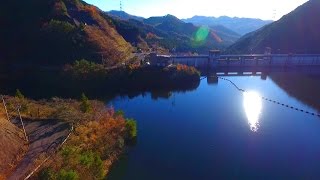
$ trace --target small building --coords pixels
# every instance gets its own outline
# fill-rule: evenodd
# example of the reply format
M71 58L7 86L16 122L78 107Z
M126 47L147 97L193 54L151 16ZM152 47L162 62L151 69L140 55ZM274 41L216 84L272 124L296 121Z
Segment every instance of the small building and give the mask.
M212 59L218 59L220 56L220 52L221 54L220 50L210 50L209 53L209 58Z
M272 51L272 48L270 47L266 47L265 50L264 54L267 55L271 55Z
M172 64L172 60L170 55L158 55L155 53L150 53L148 58L149 58L150 65L153 66L159 66L164 67L169 65Z

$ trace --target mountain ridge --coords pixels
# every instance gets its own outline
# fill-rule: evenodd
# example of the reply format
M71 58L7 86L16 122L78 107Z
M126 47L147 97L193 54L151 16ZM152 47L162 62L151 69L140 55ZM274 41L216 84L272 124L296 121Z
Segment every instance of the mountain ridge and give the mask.
M143 21L145 18L129 14L124 11L110 10L112 11L107 11L106 13L114 17L118 17L125 20L133 19L136 20Z
M164 16L156 16L141 20L131 18L110 16L108 12L106 15L112 18L116 28L125 39L130 42L136 44L152 46L161 46L169 50L169 51L174 50L173 52L188 52L207 53L208 50L213 49L224 49L233 43L241 36L224 27L220 26L211 27L203 26L196 26L191 23L186 23L178 18L174 16L169 14ZM196 33L200 30L208 35L201 42L196 40ZM133 16L126 13L129 17Z
M232 53L248 53L252 52L259 53L263 53L266 47L270 47L273 49L273 53L302 53L300 54L309 53L320 53L320 36L318 32L320 28L320 22L314 17L320 17L320 1L316 0L310 0L302 5L298 7L294 10L277 21L258 30L248 34L239 39L236 43L230 46L227 50L227 52Z
M216 17L210 16L212 17L204 16L199 16L197 15L190 18L185 19L181 19L184 21L193 23L197 25L206 25L210 26L217 25L221 25L241 35L244 35L248 33L258 29L272 22L272 20L263 20L256 18L244 18L234 17L224 16Z

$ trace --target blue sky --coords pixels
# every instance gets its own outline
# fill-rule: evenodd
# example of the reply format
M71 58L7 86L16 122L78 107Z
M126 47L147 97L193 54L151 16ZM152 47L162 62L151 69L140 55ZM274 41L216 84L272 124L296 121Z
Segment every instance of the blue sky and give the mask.
M266 20L269 19L277 20L286 14L290 12L303 3L307 2L307 0L122 0L123 10L131 14L144 17L157 16L162 16L168 14L176 15L179 18L188 18L196 15L213 16L217 17L222 16L241 17L258 18ZM88 3L97 6L104 11L115 10L120 10L120 0L84 0Z

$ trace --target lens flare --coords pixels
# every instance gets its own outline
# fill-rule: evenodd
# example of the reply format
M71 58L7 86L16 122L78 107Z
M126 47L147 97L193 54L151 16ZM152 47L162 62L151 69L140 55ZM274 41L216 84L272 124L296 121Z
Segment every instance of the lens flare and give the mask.
M260 95L256 92L252 92L254 91L250 92L244 92L243 96L244 98L243 104L244 108L251 131L256 132L258 131L260 125L259 124L259 119L262 109L262 100Z
M210 31L208 27L202 26L201 25L197 31L194 36L195 43L200 44L202 44L206 42L208 36Z

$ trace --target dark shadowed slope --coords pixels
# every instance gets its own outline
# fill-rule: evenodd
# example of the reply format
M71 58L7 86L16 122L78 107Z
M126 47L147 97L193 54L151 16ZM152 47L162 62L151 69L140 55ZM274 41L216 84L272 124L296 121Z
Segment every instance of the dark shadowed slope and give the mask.
M271 47L274 53L320 53L320 35L319 31L320 27L320 22L318 18L320 17L320 0L310 0L296 9L290 13L284 16L279 20L256 31L246 35L233 45L226 50L230 53L248 53L252 52L257 53L263 53L266 47Z
M119 63L127 58L131 52L131 47L115 29L111 23L110 19L107 19L102 16L103 12L94 6L89 5L79 0L27 0L23 1L17 0L10 0L0 6L0 22L1 26L6 28L0 28L0 50L2 54L3 61L35 65L39 64L44 65L60 65L84 58L101 63L101 54L108 60L106 63L112 65Z
M269 76L276 84L284 90L291 96L296 98L304 103L308 104L310 106L316 108L320 113L320 102L319 104L320 96L320 78L319 74L312 74L292 73L289 72L285 74L286 75L279 73L271 73Z

